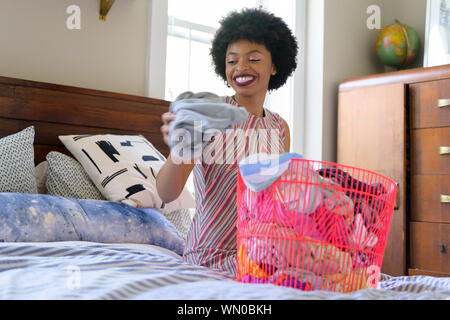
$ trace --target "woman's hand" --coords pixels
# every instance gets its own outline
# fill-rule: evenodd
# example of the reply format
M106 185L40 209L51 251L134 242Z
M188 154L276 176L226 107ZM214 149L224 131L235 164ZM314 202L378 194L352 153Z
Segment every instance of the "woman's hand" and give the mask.
M169 144L169 129L170 129L169 125L170 121L174 120L176 117L175 113L167 112L163 114L162 115L161 117L163 124L160 129L163 136L164 141L168 146Z
M174 161L171 153L157 174L156 179L156 187L159 197L166 203L170 203L179 197L194 166L194 163L185 163L178 161ZM176 118L176 114L168 112L161 115L162 124L160 130L163 135L164 142L169 146L169 134L170 128L169 123Z

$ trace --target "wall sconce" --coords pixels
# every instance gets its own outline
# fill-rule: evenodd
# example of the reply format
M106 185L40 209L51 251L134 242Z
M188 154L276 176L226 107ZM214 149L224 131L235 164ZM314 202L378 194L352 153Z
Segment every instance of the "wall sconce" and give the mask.
M99 19L105 21L106 21L106 16L108 13L113 4L114 4L115 0L101 0L100 5L100 12Z

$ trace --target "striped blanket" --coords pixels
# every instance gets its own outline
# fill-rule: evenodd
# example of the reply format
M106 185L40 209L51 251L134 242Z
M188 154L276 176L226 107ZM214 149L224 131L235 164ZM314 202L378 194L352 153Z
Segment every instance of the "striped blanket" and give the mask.
M203 267L187 264L175 253L159 246L142 244L111 244L77 241L63 242L34 242L0 243L0 300L25 299L162 299L166 300L191 299L218 299L222 300L251 299L279 300L284 299L450 299L450 278L439 278L424 276L396 277L383 276L376 289L366 289L346 294L323 291L304 292L299 290L267 284L245 284L237 282L220 273Z

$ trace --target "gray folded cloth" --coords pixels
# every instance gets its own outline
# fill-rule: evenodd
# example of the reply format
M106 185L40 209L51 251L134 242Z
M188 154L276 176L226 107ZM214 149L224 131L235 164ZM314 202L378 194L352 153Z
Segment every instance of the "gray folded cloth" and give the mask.
M175 156L184 160L190 160L202 154L202 150L204 145L209 142L209 138L203 139L206 132L210 133L214 130L222 132L232 128L234 124L243 124L248 118L249 114L245 108L236 106L223 102L219 96L209 92L205 92L193 93L188 91L179 95L176 99L170 106L169 111L176 114L175 120L171 121L169 125L169 147L175 152Z

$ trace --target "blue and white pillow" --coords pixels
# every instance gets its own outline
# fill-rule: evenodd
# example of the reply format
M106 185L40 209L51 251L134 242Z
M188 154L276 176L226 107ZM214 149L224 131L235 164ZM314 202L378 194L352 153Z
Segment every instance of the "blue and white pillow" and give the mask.
M0 242L44 242L67 241L87 241L103 243L132 243L158 245L182 255L185 243L183 238L172 224L166 219L162 213L155 209L145 208L135 208L122 203L98 200L65 198L57 196L40 194L0 193Z

